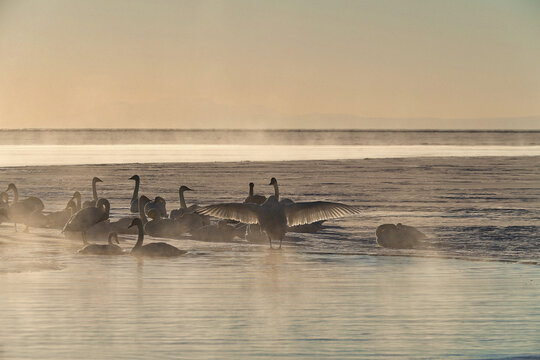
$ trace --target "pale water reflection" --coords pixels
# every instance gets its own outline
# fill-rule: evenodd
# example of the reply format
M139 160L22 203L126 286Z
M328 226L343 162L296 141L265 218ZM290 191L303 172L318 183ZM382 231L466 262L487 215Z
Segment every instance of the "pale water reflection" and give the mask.
M153 358L317 358L396 358L479 358L500 356L531 355L538 352L537 325L530 317L538 316L538 268L533 266L467 262L456 260L303 254L293 250L278 252L256 247L243 251L193 252L188 256L170 260L138 260L129 256L106 258L65 254L59 262L63 269L1 274L0 281L3 295L0 299L0 344L4 358L81 359L110 358L142 359Z
M64 165L89 164L146 163L261 161L325 160L346 159L433 157L447 156L456 157L487 156L540 156L540 146L511 146L489 145L478 146L464 145L238 145L216 144L121 144L119 145L0 145L0 166Z

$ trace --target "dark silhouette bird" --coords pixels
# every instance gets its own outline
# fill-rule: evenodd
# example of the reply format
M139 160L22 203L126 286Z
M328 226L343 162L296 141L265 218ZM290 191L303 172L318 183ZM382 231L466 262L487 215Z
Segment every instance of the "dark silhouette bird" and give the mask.
M103 182L102 180L97 177L94 177L92 180L92 186L93 200L83 202L82 208L92 207L96 207L97 205L98 197L97 193L96 184L98 182Z
M13 183L9 183L6 193L13 190L14 195L14 199L12 203L7 210L8 218L13 222L15 227L15 231L17 231L17 223L26 223L30 219L31 215L39 213L44 209L44 205L42 200L36 197L29 197L19 201L19 195L17 187ZM27 233L29 227L27 223L25 230Z
M144 232L143 225L141 219L137 218L131 222L130 227L137 226L138 230L138 237L137 241L135 245L131 250L131 254L136 256L153 257L174 257L183 255L187 253L187 251L179 249L169 244L163 242L159 242L143 245L144 236Z
M377 243L382 247L400 249L408 249L417 247L424 238L427 236L412 226L403 225L399 223L397 224L383 224L376 228Z
M261 195L254 195L254 184L255 183L251 182L249 184L249 193L248 197L244 200L244 203L247 203L262 204L266 201L266 197Z
M110 205L108 200L104 199L99 199L97 202L96 207L90 207L84 208L74 214L64 227L62 232L80 232L84 243L87 244L86 236L86 232L93 226L98 223L105 221L109 218Z

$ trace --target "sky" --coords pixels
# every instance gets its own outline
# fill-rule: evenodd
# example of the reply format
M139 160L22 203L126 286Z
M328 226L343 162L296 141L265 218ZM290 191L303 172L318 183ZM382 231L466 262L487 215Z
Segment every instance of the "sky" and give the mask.
M371 1L236 1L0 0L0 128L288 128L423 129L540 129L540 0Z

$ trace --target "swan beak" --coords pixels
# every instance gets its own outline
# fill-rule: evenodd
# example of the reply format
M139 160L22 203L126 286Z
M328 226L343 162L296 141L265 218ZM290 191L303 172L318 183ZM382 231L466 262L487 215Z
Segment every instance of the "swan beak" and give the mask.
M194 191L194 190L188 187L187 186L185 190L190 191Z
M136 180L136 176L138 175L134 175L128 179L132 180Z
M101 179L97 178L96 182L103 182Z

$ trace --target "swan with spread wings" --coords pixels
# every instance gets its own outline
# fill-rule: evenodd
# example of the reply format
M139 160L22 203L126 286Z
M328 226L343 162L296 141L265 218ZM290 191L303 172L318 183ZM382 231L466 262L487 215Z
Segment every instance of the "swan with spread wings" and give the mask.
M360 208L340 203L320 201L310 202L293 202L287 199L279 200L279 188L276 178L272 178L269 185L273 185L275 190L275 195L271 196L262 204L244 203L227 203L211 205L196 210L197 213L214 216L219 218L236 220L249 224L259 224L262 231L266 233L270 244L270 248L272 248L272 240L280 240L280 248L288 226L292 226L311 223L322 220L337 218L360 213Z

